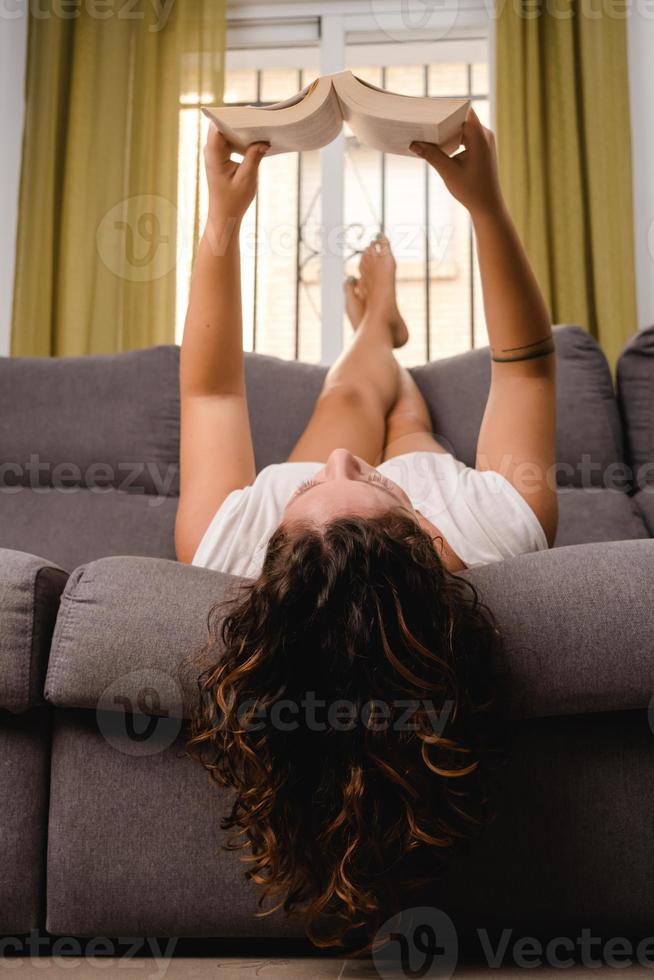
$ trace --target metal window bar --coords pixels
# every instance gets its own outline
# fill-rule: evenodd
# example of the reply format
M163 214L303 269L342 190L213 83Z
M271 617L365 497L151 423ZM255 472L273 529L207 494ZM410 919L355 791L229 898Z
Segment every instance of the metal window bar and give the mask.
M381 155L380 190L380 231L385 234L386 218L386 155L382 150ZM386 89L387 70L386 66L381 67L381 88Z
M474 277L474 234L472 225L472 221L468 218L469 252L469 312L470 320L469 324L470 334L470 350L474 349L475 345L475 300ZM472 64L467 64L466 68L467 90L467 98L472 98Z
M302 164L303 156L300 151L297 155L296 186L296 240L295 263L295 313L294 336L294 356L298 361L300 353L300 301L302 274L301 255L302 233ZM298 91L302 91L304 73L301 68L298 72Z
M425 337L425 359L427 363L431 360L431 305L430 301L431 285L430 224L430 184L429 165L424 160L424 238L425 260L425 322L426 326ZM425 96L429 96L429 65L423 65L423 91Z
M252 350L256 352L257 346L257 325L258 303L258 283L259 261L259 234L260 214L259 195L257 194L255 198L254 235L254 248L253 289L252 337ZM256 73L256 105L261 104L262 79L262 73L259 68Z

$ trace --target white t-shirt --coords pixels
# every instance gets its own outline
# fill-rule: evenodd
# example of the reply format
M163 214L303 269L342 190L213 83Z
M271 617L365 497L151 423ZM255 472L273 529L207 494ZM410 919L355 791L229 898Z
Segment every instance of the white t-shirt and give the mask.
M494 471L479 471L468 467L450 454L426 451L409 453L381 463L376 469L405 491L414 506L437 528L451 548L469 568L548 548L542 526L525 500L502 475ZM191 564L239 576L255 578L260 574L268 542L281 521L285 506L299 485L313 477L325 464L309 462L286 462L269 466L260 472L253 484L231 492L217 511L198 547Z

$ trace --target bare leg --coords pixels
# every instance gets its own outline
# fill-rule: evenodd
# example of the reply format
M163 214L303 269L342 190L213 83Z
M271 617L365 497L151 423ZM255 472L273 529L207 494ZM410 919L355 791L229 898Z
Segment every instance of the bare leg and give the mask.
M384 451L384 461L407 453L423 451L430 452L448 452L434 437L431 417L427 405L413 377L405 368L401 368L399 391L397 400L387 419L386 441Z
M365 309L350 344L330 370L310 421L290 456L288 461L324 461L335 448L346 448L371 464L381 462L385 443L386 417L398 398L400 370L393 353L394 347L401 346L408 338L408 331L397 307L395 292L395 262L387 238L381 238L374 241L363 253L360 265L360 280L357 291L365 301ZM349 282L346 286L346 300L354 290Z
M445 448L432 436L432 423L428 407L415 381L407 369L398 364L399 378L397 399L386 419L386 432L383 459L387 460L397 456L416 451L425 451L446 452ZM357 330L365 314L366 308L365 290L359 281L353 279L346 283L346 311L354 329Z

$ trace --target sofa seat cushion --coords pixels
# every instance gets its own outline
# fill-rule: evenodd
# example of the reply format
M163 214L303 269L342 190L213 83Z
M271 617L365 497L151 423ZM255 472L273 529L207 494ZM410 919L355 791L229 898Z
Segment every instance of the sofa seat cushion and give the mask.
M16 936L44 927L45 859L50 767L51 717L47 708L35 708L18 715L0 710L0 935Z
M556 547L595 542L650 538L654 533L647 524L635 498L621 491L602 488L576 488L567 487L558 489L559 523L555 543Z
M654 541L649 539L569 546L524 556L465 572L497 617L506 637L510 711L517 719L647 708L651 697L654 620L651 611L651 583L654 579ZM107 557L76 570L67 584L55 633L46 682L46 698L53 704L66 707L140 712L145 715L188 715L196 693L199 654L207 639L207 616L212 605L235 594L242 580L203 569L155 559Z
M219 826L228 805L228 795L211 785L203 769L186 756L184 738L158 746L156 751L136 752L130 736L117 730L110 741L98 723L96 714L84 712L56 712L54 721L47 879L47 930L59 935L193 937L212 936L277 938L302 935L301 923L278 912L270 915L271 901L264 905L268 915L257 917L259 892L244 877L244 866L238 855L224 851L227 835ZM194 976L195 970L183 965L178 976ZM228 967L224 977L235 976Z
M0 548L0 709L18 713L43 703L43 685L49 650L61 594L68 575L60 568L45 560L32 555Z
M626 459L633 471L633 484L638 487L654 484L654 326L635 334L625 347L618 361L617 370L618 401L624 429Z
M506 951L493 977L518 977L512 952L525 937L578 937L592 926L592 936L651 936L654 881L651 871L651 816L654 805L654 742L643 712L626 712L523 723L512 749L510 767L504 774L507 796L498 800L498 816L421 898L409 893L405 907L426 906L443 910L454 920L464 961L485 962L485 950ZM148 754L137 754L125 728L109 743L92 712L55 711L48 853L47 929L54 934L76 936L258 937L267 940L303 935L302 922L278 912L256 916L261 891L244 877L243 855L223 849L229 835L219 827L234 798L208 780L206 773L185 754L184 738ZM421 971L355 968L341 976L417 976ZM255 971L226 968L215 977L251 978ZM186 963L174 976L198 975ZM600 964L602 945L595 945L591 953ZM337 978L341 964L332 961L331 977ZM290 975L283 970L270 970L270 977ZM304 976L314 978L319 970L308 967ZM558 955L568 957L558 938Z

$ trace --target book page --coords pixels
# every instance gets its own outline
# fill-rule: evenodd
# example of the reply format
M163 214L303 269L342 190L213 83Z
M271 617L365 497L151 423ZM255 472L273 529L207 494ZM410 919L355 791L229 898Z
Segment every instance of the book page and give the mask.
M414 157L409 147L413 140L437 144L445 153L453 154L461 144L461 129L468 109L458 113L461 119L451 118L441 123L423 123L407 120L392 120L375 117L357 109L346 107L344 115L354 134L360 142L384 152Z
M319 148L332 141L341 130L342 120L340 104L333 88L330 76L325 76L312 83L303 93L270 107L231 107L203 108L203 113L212 119L231 144L236 152L243 153L251 142L266 141L271 145L268 155Z
M333 76L334 86L340 102L342 115L360 141L382 151L413 157L408 145L415 140L438 144L444 152L453 153L460 145L462 127L470 104L469 100L434 97L413 97L400 95L382 90L361 81L348 71Z

